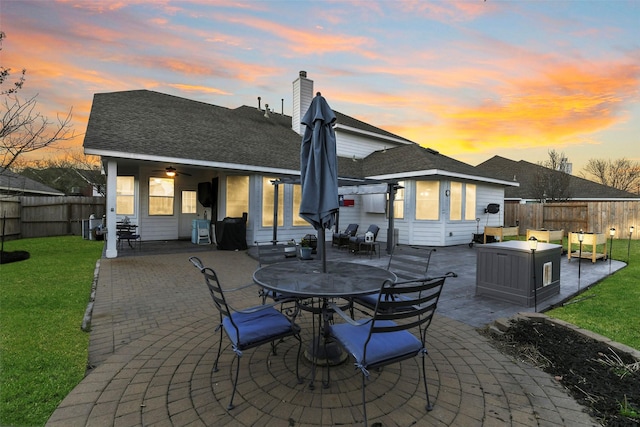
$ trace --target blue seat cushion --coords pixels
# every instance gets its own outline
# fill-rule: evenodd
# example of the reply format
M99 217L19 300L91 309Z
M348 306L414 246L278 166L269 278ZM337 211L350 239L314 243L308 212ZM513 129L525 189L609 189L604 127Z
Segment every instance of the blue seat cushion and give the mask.
M277 337L292 331L292 325L288 318L271 306L267 308L250 313L235 312L231 315L239 331L239 342L237 342L237 338L234 327L228 317L223 318L223 326L227 334L234 345L240 349L249 347L254 344L267 341L272 337Z
M414 356L422 350L423 346L421 342L412 334L406 330L394 332L372 334L371 339L368 344L367 349L367 361L363 360L364 356L364 346L369 333L370 324L366 324L362 326L355 326L347 323L341 324L330 325L330 332L354 358L356 362L366 367L374 365L384 365L384 362ZM375 325L380 326L394 325L395 323L391 321L378 321Z
M379 297L379 293L374 293L376 294L371 294L363 295L355 297L356 300L366 306L372 307L376 307L377 302ZM393 297L397 300L404 300L411 301L411 298L404 295L397 295Z

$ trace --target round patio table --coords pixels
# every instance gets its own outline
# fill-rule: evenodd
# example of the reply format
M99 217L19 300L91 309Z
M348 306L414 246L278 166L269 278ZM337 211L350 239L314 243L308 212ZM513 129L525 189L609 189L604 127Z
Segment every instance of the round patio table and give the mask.
M254 272L253 279L259 285L276 292L298 297L321 297L325 298L338 297L349 297L374 293L378 291L385 280L396 281L395 273L382 268L364 264L341 261L326 261L326 272L322 272L322 261L302 261L277 263L261 267Z
M318 363L319 343L321 338L327 339L328 333L326 326L331 317L332 313L327 301L331 298L344 298L350 301L353 296L371 294L379 291L382 285L386 280L395 281L397 276L392 272L382 268L369 265L342 261L326 261L326 272L322 272L323 266L321 261L301 261L276 263L259 268L254 272L253 277L255 283L277 293L300 298L318 298L321 302L320 310L310 310L319 314L324 322L319 322L318 338L314 338L311 348L312 364L312 376L309 388L314 389L315 367ZM324 343L328 353L324 355L327 365L337 364L345 360L339 347ZM324 382L324 386L328 388L328 382Z

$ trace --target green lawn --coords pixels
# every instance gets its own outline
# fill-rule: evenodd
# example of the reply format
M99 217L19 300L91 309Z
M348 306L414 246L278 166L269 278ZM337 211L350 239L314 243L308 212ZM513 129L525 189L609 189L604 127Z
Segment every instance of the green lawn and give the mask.
M640 350L640 311L637 307L640 303L640 240L633 240L630 246L629 265L573 299L567 305L547 312L549 316L567 321L578 326L605 336L634 348ZM612 259L627 262L628 256L628 240L614 239L613 244Z
M90 294L95 264L102 254L103 242L84 240L80 237L66 236L58 237L20 240L5 242L4 251L26 251L30 253L29 260L0 265L0 425L23 426L43 426L59 403L84 376L88 352L88 334L81 331L81 325Z

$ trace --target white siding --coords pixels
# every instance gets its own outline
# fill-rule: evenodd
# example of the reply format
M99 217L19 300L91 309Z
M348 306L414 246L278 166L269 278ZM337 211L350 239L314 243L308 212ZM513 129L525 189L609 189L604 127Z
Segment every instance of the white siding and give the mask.
M386 147L388 149L395 145L390 142L375 141L349 132L341 132L336 130L337 152L338 157L351 157L355 156L357 159L361 159L376 151L382 150Z
M149 179L153 174L149 171L142 170L140 176L139 188L140 224L139 232L143 241L170 240L178 240L179 221L178 217L179 209L177 205L177 197L174 197L174 214L170 216L165 216L149 215Z

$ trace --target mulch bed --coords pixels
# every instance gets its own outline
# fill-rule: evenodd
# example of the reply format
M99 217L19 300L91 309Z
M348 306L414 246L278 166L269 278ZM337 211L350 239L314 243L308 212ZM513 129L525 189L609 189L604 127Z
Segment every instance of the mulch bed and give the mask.
M0 251L0 264L4 264L14 262L25 260L30 257L30 253L26 251L14 251L10 252L6 251Z
M623 426L636 427L640 425L640 363L627 353L615 352L606 344L584 336L568 328L548 322L533 319L527 320L516 320L503 335L491 334L494 345L502 351L524 362L537 367L554 376L556 380L565 386L573 397L581 404L589 408L591 415L601 421L604 426ZM631 416L625 416L620 413L625 408Z

